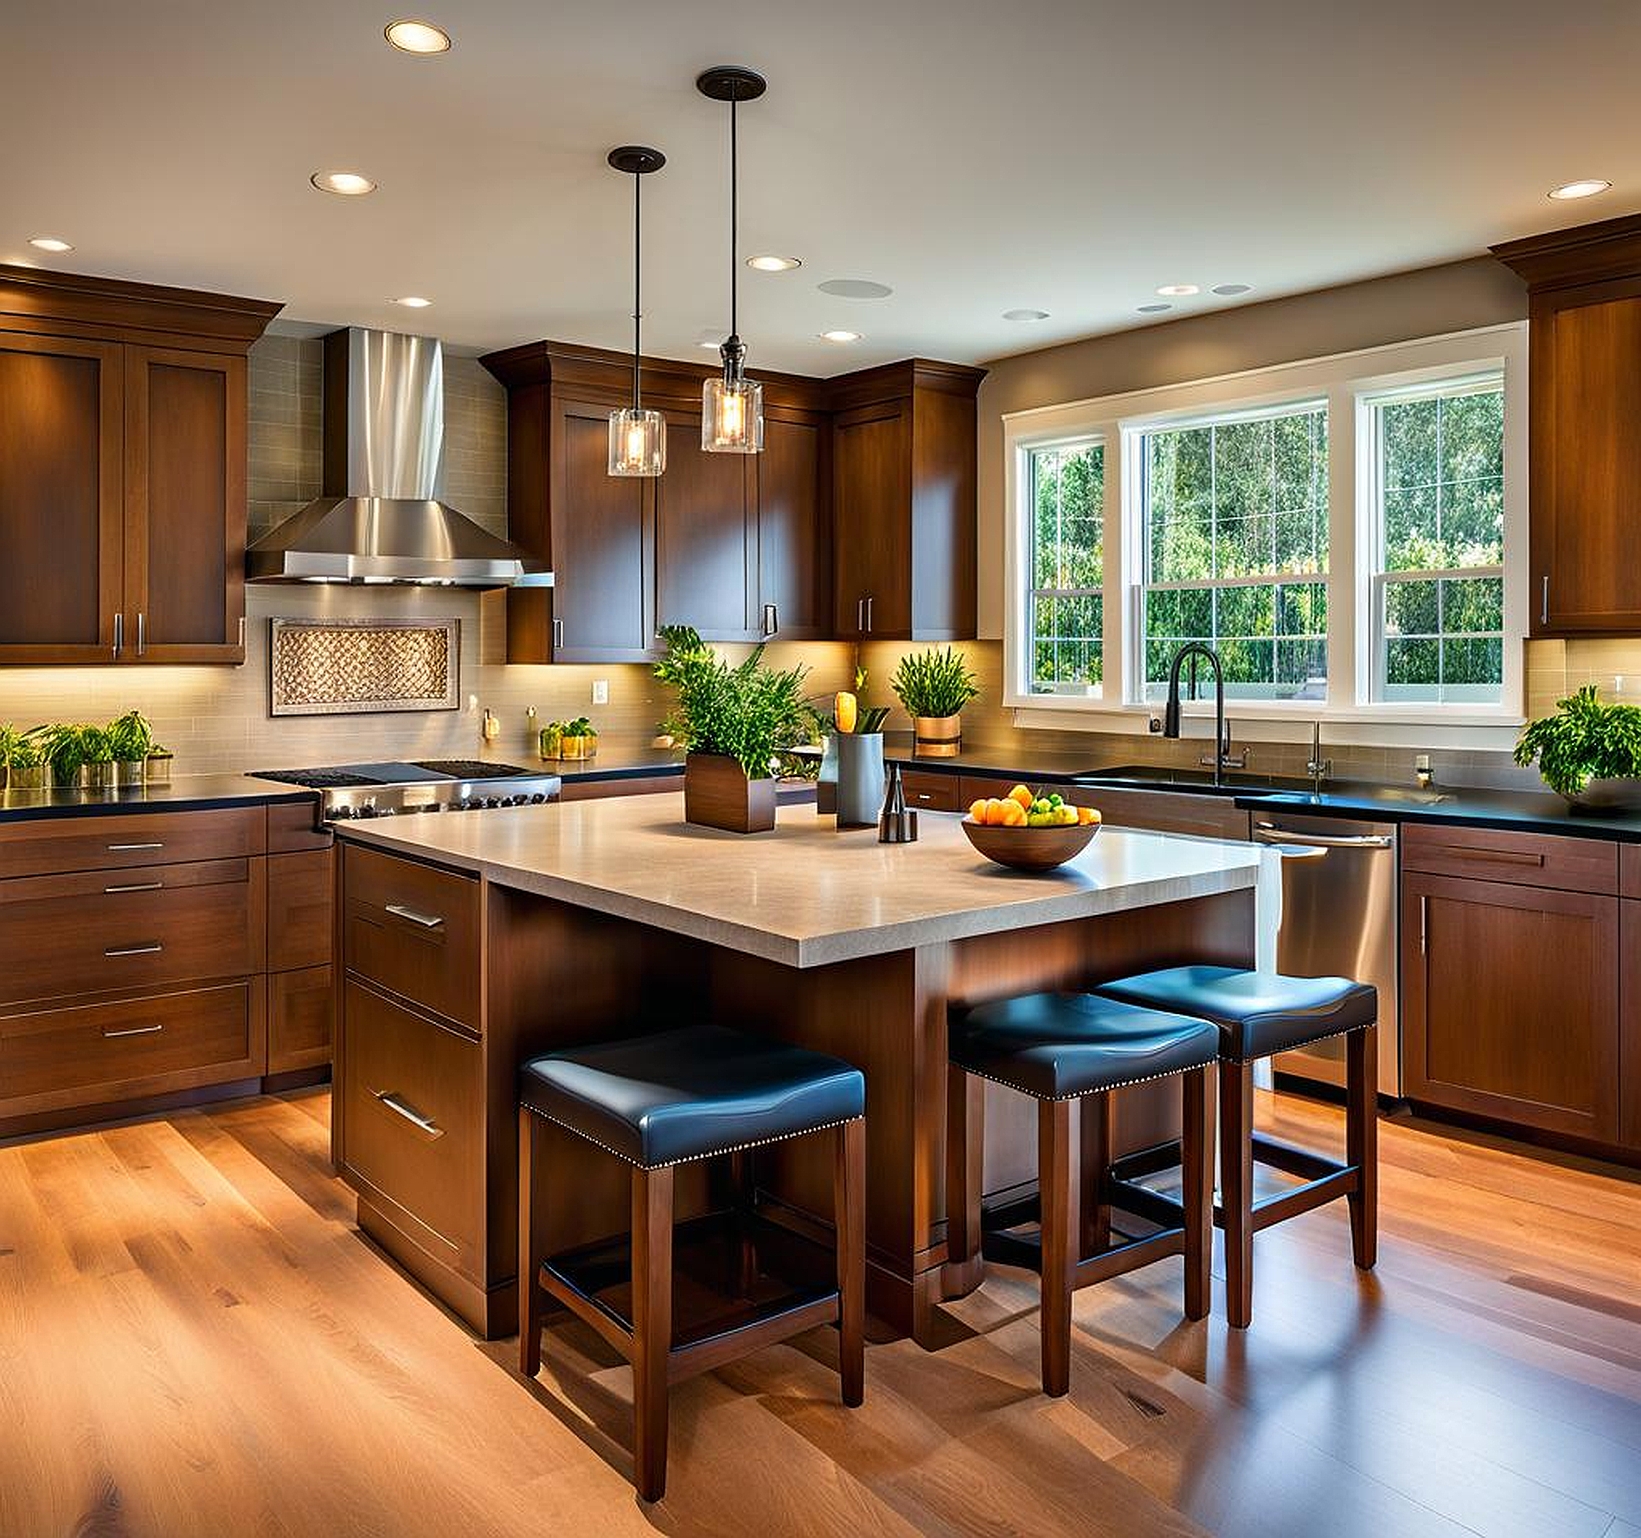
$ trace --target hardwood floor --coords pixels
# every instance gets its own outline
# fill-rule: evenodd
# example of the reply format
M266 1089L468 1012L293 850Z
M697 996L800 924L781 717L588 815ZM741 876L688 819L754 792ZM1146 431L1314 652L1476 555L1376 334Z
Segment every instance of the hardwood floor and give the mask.
M1530 1535L1534 1538L1635 1538L1641 1531L1641 1183L1575 1159L1530 1158L1501 1143L1392 1120L1383 1126L1380 1267L1371 1278L1354 1272L1342 1203L1258 1236L1253 1330L1227 1331L1218 1258L1213 1319L1183 1323L1178 1260L1075 1295L1071 1394L1058 1401L1039 1393L1036 1291L1032 1279L1002 1271L948 1314L950 1345L931 1355L906 1340L869 1349L865 1407L847 1412L837 1401L834 1332L821 1330L681 1386L673 1395L671 1483L665 1503L642 1509L628 1484L630 1375L584 1327L551 1319L539 1383L518 1379L514 1343L479 1344L357 1235L350 1196L328 1171L327 1094L311 1091L0 1148L0 1534L2 1538L383 1535L699 1534L703 1535L966 1534ZM1260 1120L1284 1135L1338 1144L1343 1119L1334 1109L1261 1096Z

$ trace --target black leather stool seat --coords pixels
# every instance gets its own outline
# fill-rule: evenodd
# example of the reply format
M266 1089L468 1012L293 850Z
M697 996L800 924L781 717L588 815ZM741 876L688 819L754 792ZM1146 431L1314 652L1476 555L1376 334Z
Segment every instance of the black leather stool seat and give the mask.
M1042 1100L1068 1099L1204 1067L1214 1062L1220 1050L1220 1031L1203 1018L1139 1007L1084 993L1039 993L978 1005L955 1018L949 1026L949 1057L958 1067Z
M1158 1010L1174 1011L1214 1022L1223 1034L1219 1056L1235 1061L1250 1062L1324 1038L1375 1025L1379 1009L1375 987L1340 977L1303 978L1214 966L1185 966L1147 973L1103 985L1097 992L1107 999Z
M859 1070L829 1055L713 1026L697 1026L546 1054L527 1063L521 1071L521 1105L576 1132L635 1165L651 1169L707 1157L853 1120L864 1115L865 1080Z

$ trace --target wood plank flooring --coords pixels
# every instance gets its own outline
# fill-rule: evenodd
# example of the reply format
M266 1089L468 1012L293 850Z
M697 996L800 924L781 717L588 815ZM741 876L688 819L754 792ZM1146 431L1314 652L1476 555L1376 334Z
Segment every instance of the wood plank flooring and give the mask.
M1071 1396L1051 1402L1037 1392L1036 1292L1030 1278L1001 1270L948 1314L950 1344L932 1354L904 1341L869 1348L866 1406L851 1413L837 1404L832 1331L817 1331L675 1391L670 1495L660 1506L640 1508L628 1483L630 1378L591 1333L556 1316L537 1384L516 1377L513 1343L479 1344L372 1249L352 1226L353 1200L328 1169L328 1096L321 1090L0 1147L0 1538L237 1536L316 1538L662 1533L685 1535L1227 1534L1260 1538L1483 1534L1503 1538L1634 1538L1641 1533L1641 1183L1623 1173L1393 1119L1383 1126L1382 1261L1370 1279L1353 1271L1343 1204L1258 1237L1253 1330L1227 1331L1216 1264L1216 1317L1194 1326L1180 1319L1178 1260L1077 1295ZM1342 1118L1332 1108L1261 1096L1261 1120L1285 1136L1336 1146Z

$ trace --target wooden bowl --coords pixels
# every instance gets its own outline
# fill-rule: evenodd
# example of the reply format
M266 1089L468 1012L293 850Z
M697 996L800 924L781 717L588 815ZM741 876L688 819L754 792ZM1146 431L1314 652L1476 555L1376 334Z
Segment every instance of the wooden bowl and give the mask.
M1084 850L1099 830L1101 824L1052 826L1036 828L978 824L965 816L961 825L971 844L983 856L1006 867L1031 872L1042 872L1058 868Z

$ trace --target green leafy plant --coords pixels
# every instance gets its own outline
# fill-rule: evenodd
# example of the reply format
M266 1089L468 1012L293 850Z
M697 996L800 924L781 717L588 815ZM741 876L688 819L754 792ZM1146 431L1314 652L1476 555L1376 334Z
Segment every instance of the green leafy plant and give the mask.
M1544 781L1557 793L1569 799L1583 794L1592 780L1641 778L1641 707L1600 701L1595 685L1586 685L1558 703L1557 713L1528 724L1514 752L1515 761L1525 767L1536 762Z
M82 762L92 764L112 763L116 757L111 733L107 729L91 725L85 725L78 728L82 758Z
M55 783L61 786L72 786L75 782L79 769L88 759L83 734L88 728L70 724L52 723L35 727L28 734L38 745L45 759L49 763Z
M32 769L42 767L46 762L46 755L42 744L33 732L19 732L13 725L0 726L0 763L16 769Z
M152 725L140 711L133 709L109 723L106 731L113 757L117 762L128 763L142 761L146 759L154 744Z
M780 751L806 739L809 728L802 689L806 667L777 670L764 666L761 644L740 664L732 666L717 655L690 626L667 626L661 633L668 650L654 668L656 678L677 690L677 710L668 718L668 727L691 751L733 757L751 780L771 775L771 762Z
M975 678L963 655L949 647L908 654L902 657L891 680L891 687L910 716L939 718L955 715L980 694Z

